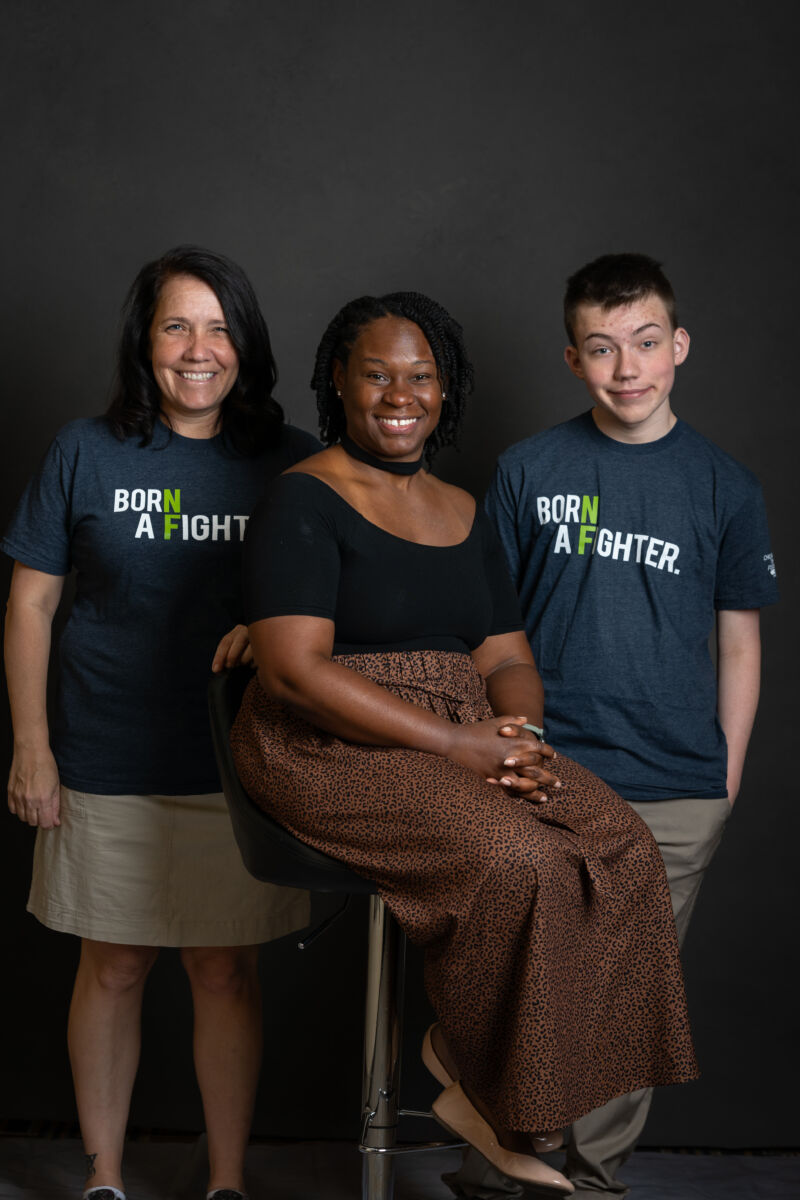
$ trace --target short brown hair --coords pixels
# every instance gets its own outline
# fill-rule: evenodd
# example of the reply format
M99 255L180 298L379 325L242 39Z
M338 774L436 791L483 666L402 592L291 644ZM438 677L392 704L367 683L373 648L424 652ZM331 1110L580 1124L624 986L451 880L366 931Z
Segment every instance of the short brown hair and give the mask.
M582 304L598 305L605 310L628 305L649 295L656 295L664 302L673 331L678 325L675 295L671 285L661 268L661 264L649 256L633 253L603 255L587 264L569 277L564 298L564 323L570 343L575 346L574 324L577 308Z

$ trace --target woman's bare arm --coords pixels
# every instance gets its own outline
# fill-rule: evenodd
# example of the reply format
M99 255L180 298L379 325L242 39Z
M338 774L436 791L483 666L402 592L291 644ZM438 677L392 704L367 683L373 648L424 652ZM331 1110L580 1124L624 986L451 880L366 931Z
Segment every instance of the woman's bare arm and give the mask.
M418 749L446 757L470 767L484 777L501 775L505 758L510 754L524 755L531 747L526 738L512 735L501 741L497 732L510 720L506 714L472 725L460 726L406 702L365 677L331 659L334 637L334 623L329 619L300 616L284 616L265 619L250 626L250 638L263 690L320 728L357 743Z
M525 633L518 632L489 637L472 655L478 669L485 679L488 699L494 713L514 713L519 720L541 728L543 724L544 694L542 683ZM561 787L557 777L545 767L544 760L554 758L554 751L529 730L519 730L529 741L524 753L508 751L501 776L496 781L529 800L542 800L546 798L544 789ZM505 730L501 730L501 735L507 737Z
M8 800L10 811L29 824L47 829L59 824L59 780L57 767L50 748L46 706L46 691L52 621L63 590L64 576L49 575L16 562L13 573L5 624L5 665L14 734L14 751L8 786Z
M486 684L489 701L494 711L525 713L526 721L541 727L543 723L544 697L543 686L524 632L491 636L473 651L472 657Z

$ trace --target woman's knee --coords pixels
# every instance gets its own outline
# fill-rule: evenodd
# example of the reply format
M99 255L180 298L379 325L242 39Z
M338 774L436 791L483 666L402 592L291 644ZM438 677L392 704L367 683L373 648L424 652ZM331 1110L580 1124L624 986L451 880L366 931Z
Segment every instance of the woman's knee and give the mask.
M82 944L79 974L87 975L106 992L123 993L142 986L158 955L158 947L120 945L116 944L90 941L85 939Z
M193 988L200 988L207 992L219 995L239 995L257 985L258 979L258 946L241 947L186 947L181 950L181 958Z

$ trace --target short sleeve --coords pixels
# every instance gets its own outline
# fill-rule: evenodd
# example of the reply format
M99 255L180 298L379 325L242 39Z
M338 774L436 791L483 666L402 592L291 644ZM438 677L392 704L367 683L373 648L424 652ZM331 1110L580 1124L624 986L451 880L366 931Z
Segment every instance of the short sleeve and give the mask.
M714 607L718 610L738 610L759 608L776 602L778 598L776 571L770 541L762 489L752 476L747 498L725 525L721 539L715 583Z
M2 551L24 565L51 575L67 575L71 568L72 500L74 472L74 462L68 460L57 437L49 448L37 473L28 485L0 544Z
M484 501L484 507L500 539L512 580L518 587L521 579L521 557L517 524L518 518L517 499L508 470L501 457L496 466L493 478Z
M521 615L519 600L510 575L504 550L489 519L483 516L482 521L484 528L484 557L486 574L492 599L492 617L490 634L495 635L522 630L524 626Z
M329 490L321 481L299 472L280 476L274 481L250 518L244 544L243 577L246 622L250 624L270 617L286 615L306 615L334 619L341 567L341 557L335 519L326 494Z

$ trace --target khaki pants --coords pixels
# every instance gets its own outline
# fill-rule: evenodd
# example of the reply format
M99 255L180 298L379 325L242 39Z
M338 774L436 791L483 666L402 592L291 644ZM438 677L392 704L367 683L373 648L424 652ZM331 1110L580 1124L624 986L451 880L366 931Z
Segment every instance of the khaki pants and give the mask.
M727 799L704 800L683 798L648 803L630 802L633 808L649 827L662 853L670 890L679 943L683 944L704 874L720 841L730 809ZM597 1200L599 1196L622 1197L629 1189L616 1178L616 1172L632 1152L645 1124L652 1096L652 1089L647 1088L615 1099L574 1123L567 1148L565 1172L575 1186L574 1200ZM477 1151L469 1150L459 1171L444 1177L456 1194L476 1200L492 1200L523 1195L522 1188L499 1173Z

